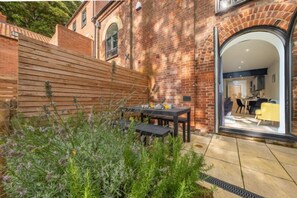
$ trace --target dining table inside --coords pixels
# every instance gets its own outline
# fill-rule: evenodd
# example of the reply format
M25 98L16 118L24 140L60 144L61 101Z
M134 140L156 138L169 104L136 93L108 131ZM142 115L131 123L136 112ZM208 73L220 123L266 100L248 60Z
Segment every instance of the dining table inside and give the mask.
M178 119L181 115L185 115L186 113L187 125L187 142L190 142L191 136L190 132L191 108L189 107L176 107L169 109L161 109L149 108L145 108L141 106L133 106L129 107L122 107L121 109L122 113L121 115L123 118L123 113L126 112L135 112L140 113L140 118L142 123L144 120L144 116L151 116L158 115L167 116L171 116L173 120L173 136L176 137L178 136Z
M245 107L244 112L244 114L247 114L248 112L248 108L247 108L250 102L255 102L259 99L255 98L245 98L243 99Z

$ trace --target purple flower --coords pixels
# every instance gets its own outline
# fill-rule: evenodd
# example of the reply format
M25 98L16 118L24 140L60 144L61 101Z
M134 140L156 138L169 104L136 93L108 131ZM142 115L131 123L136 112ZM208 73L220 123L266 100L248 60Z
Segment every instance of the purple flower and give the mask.
M36 129L32 126L29 126L28 129L29 131L34 132L35 130Z
M2 177L3 182L5 183L9 183L10 181L10 177L7 175L6 175Z

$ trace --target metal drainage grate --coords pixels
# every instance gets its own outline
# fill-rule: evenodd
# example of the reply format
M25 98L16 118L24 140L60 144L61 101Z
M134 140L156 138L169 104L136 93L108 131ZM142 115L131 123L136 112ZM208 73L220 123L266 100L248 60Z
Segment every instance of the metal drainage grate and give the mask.
M237 195L241 197L250 198L261 198L263 197L252 192L246 190L242 188L229 183L223 181L208 175L201 173L201 178L205 181L221 188L232 193Z

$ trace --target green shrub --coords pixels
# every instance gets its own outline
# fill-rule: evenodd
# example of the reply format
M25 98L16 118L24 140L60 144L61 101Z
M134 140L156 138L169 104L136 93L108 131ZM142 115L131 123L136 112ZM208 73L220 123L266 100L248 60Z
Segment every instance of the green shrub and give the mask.
M74 198L109 197L129 197L133 198L150 197L196 197L206 192L195 183L200 179L200 173L206 169L203 158L192 151L181 156L182 142L177 138L170 138L164 143L155 139L151 145L146 147L141 144L132 124L128 131L124 132L112 125L110 121L115 113L107 112L86 116L78 110L74 115L63 119L55 110L51 113L47 112L47 116L43 116L33 119L25 119L21 117L14 119L12 123L14 131L2 140L1 151L4 155L6 163L5 172L3 179L4 188L8 197L70 197Z

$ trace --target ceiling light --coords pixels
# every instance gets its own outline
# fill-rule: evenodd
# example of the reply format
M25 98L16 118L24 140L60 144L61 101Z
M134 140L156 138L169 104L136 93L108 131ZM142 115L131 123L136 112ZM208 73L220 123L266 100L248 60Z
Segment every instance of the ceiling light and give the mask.
M243 64L244 62L242 59L241 63Z
M241 69L241 66L237 67L240 69Z
M249 52L251 50L248 48L244 51Z

